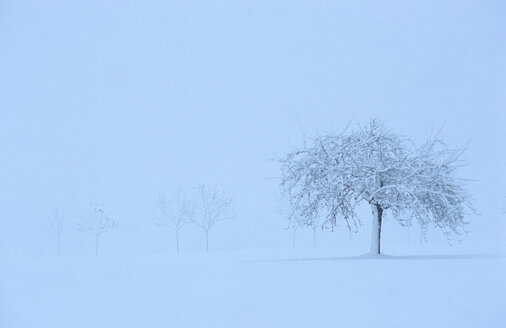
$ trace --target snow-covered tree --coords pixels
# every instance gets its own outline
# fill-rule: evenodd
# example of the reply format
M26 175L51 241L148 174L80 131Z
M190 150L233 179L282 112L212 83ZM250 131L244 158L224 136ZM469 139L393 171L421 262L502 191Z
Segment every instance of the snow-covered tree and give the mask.
M60 257L61 243L61 237L64 227L64 219L61 213L57 211L56 211L50 222L51 226L57 237L58 244L57 253L58 257Z
M206 251L209 251L209 233L216 223L233 218L228 214L232 202L231 198L222 191L217 189L207 187L203 185L198 185L196 189L197 196L193 204L195 212L192 218L192 222L203 230L206 235Z
M162 216L155 217L155 224L161 227L169 227L175 232L176 238L176 249L179 253L179 242L180 232L184 225L191 222L194 212L192 205L180 192L174 198L170 200L162 195L158 198L158 203Z
M98 255L98 251L99 237L106 232L116 226L115 221L109 217L101 206L92 203L89 206L88 212L86 216L83 221L78 224L78 228L83 232L88 232L92 234L95 238L95 255Z
M466 223L464 217L468 210L472 211L470 196L465 189L466 181L455 177L455 172L462 164L460 158L462 150L451 149L438 138L432 138L418 149L407 139L387 129L378 120L372 120L369 124L350 132L345 131L338 135L331 134L316 137L310 146L292 152L280 160L282 178L281 185L284 194L289 198L294 210L309 226L321 214L325 219L319 224L323 227L334 227L338 217L342 217L351 231L356 231L361 224L356 212L357 205L361 202L370 203L373 215L373 226L371 246L371 252L379 255L381 251L381 231L383 215L387 210L403 225L410 225L413 219L423 226L432 224L442 229L447 236L460 235Z

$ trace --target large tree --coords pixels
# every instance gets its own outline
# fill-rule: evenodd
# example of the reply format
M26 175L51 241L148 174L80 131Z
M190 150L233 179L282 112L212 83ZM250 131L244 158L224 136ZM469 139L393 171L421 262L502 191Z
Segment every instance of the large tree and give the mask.
M284 193L292 205L292 209L308 225L313 225L316 218L323 215L322 227L335 227L337 218L342 217L350 230L355 231L361 223L355 211L359 203L366 202L370 204L373 215L371 253L381 254L381 231L383 215L387 210L403 225L410 225L413 219L423 226L432 224L442 229L447 236L460 235L464 229L466 223L464 217L467 211L472 209L470 197L464 187L466 181L455 177L455 172L462 164L460 157L463 151L450 148L438 138L432 138L420 147L416 147L406 138L387 129L378 121L372 120L369 124L350 132L346 131L338 135L330 134L316 137L310 145L290 153L280 160L282 177L281 186Z

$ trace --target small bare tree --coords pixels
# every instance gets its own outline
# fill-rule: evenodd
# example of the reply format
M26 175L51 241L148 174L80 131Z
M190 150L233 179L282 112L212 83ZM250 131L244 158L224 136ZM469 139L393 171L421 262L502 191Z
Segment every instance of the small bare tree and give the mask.
M314 220L311 225L311 228L313 232L313 247L316 248L317 246L317 233L318 229L322 229L321 224L318 220Z
M179 192L172 200L167 199L165 196L161 195L158 200L158 203L162 216L155 218L155 224L161 227L169 227L175 232L176 238L176 249L179 253L179 242L180 232L183 226L190 222L193 216L194 211L191 203Z
M290 203L290 200L285 198L280 198L278 201L278 211L281 215L286 221L286 230L291 230L292 234L292 248L295 248L296 244L297 231L305 226L304 220L297 216L298 213L295 212Z
M310 223L321 213L325 213L326 219L320 224L323 228L328 225L335 226L338 215L342 216L350 231L355 231L361 223L356 213L356 207L361 202L370 203L373 215L371 253L380 254L380 244L383 213L388 209L401 225L409 225L414 217L423 228L430 223L440 228L447 236L460 234L466 224L464 217L468 210L473 211L470 196L464 187L466 181L455 177L455 172L462 164L460 158L462 150L451 149L438 138L431 139L421 147L415 148L409 140L384 128L380 122L373 120L370 124L355 131L333 135L318 136L312 145L292 152L280 160L282 177L281 186L298 215Z
M297 232L302 226L295 216L291 216L289 217L288 218L288 230L289 228L292 232L292 248L296 248L296 240Z
M98 255L99 237L106 232L116 226L115 221L109 217L101 206L92 203L89 207L89 210L85 219L81 222L78 225L79 230L83 232L88 232L92 234L95 238L95 255Z
M427 243L428 239L427 237L427 233L429 226L428 227L428 222L421 222L420 225L420 244L422 244Z
M224 192L217 189L207 187L203 185L196 186L197 197L193 205L195 210L195 214L192 219L192 223L201 228L206 233L206 251L209 251L209 233L216 223L222 221L232 219L232 216L228 215L232 201Z
M291 207L288 201L284 198L280 198L278 201L278 211L281 215L286 221L288 226L284 229L291 230L292 234L292 248L296 248L296 234L297 230L302 227L302 225L299 219L294 211Z
M61 213L57 211L56 210L54 215L51 219L51 226L54 232L56 233L57 237L58 244L57 253L58 257L60 257L61 249L61 237L64 227L64 221L63 217Z

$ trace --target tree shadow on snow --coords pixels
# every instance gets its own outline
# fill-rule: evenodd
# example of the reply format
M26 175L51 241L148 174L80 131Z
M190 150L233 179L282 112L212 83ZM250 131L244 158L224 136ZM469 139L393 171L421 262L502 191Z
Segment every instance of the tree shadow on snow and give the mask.
M275 262L301 262L324 261L352 261L375 260L455 260L478 259L491 259L506 258L506 254L467 254L449 255L451 254L433 255L379 255L363 254L365 255L337 257L330 257L298 258L287 258L260 260L258 261Z

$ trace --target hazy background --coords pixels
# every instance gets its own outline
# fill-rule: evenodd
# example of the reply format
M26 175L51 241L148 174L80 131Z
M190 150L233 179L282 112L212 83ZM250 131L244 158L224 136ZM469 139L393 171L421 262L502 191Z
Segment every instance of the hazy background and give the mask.
M158 229L151 221L158 212L156 200L159 193L171 194L181 188L189 193L196 182L221 187L233 196L236 220L217 225L211 233L210 249L291 247L291 235L277 209L279 170L272 158L302 144L300 120L307 134L343 128L350 120L357 125L377 116L389 127L421 142L429 132L443 127L442 136L453 145L471 144L465 156L469 163L460 176L477 180L470 186L480 216L469 216L471 232L464 237L464 243L486 243L504 241L506 230L506 123L506 4L502 1L415 1L408 3L389 1L305 1L38 1L0 0L0 254L47 256L56 255L56 238L48 222L56 209L67 219L62 241L62 256L93 254L93 238L75 229L89 202L100 202L120 225L105 235L101 244L103 253L174 251L174 239L171 231ZM321 246L356 243L369 250L370 210L362 209L363 229L351 238L342 226L337 233L322 233ZM204 234L191 226L182 231L181 250L203 250ZM406 234L391 222L386 222L384 243L406 242ZM299 246L311 246L310 231L302 235ZM438 232L431 233L428 241L445 241Z

